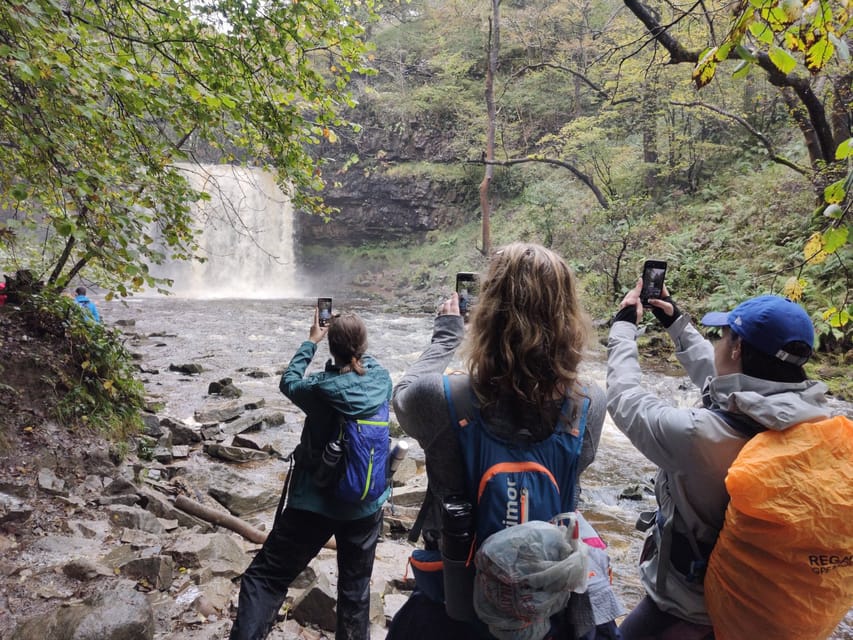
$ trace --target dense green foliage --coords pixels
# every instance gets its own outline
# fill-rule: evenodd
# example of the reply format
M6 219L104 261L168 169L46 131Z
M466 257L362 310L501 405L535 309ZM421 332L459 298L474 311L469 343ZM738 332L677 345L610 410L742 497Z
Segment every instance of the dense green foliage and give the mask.
M520 237L542 242L563 251L582 275L594 313L601 317L634 281L645 256L669 259L671 287L694 312L725 307L748 295L771 291L801 300L816 320L823 349L843 352L851 348L851 246L847 239L851 202L848 183L851 114L850 85L853 70L842 46L819 69L780 76L773 62L751 65L755 71L744 77L736 62L720 62L714 81L697 90L690 75L705 49L729 31L732 14L722 3L687 9L660 7L648 14L669 28L660 42L646 34L630 2L506 0L501 5L501 43L495 90L498 124L495 180L490 189L494 214L491 221L496 244ZM401 138L427 126L440 141L411 173L423 177L431 159L435 179L447 182L454 167L460 184L475 166L482 176L487 123L484 93L490 9L488 2L468 3L445 0L413 0L403 13L388 17L372 36L379 74L359 82L357 118L370 127L374 114L382 114L382 126L399 130ZM428 262L424 269L476 262L477 235L469 230L465 235L436 233L433 246L418 249ZM367 153L358 159L364 167L404 176L408 163L405 158L371 158ZM834 38L842 42L850 25L842 2L821 3L836 15ZM767 16L774 3L755 0L740 7ZM473 205L464 223L475 221L480 212ZM448 255L438 260L441 245Z
M52 417L71 427L91 429L118 441L140 428L140 411L144 405L143 385L136 377L137 370L119 332L92 321L91 316L69 296L55 296L47 290L26 295L21 303L0 307L21 333L39 341L45 348L45 354L36 356L41 370L38 382L16 378L19 373L27 374L33 365L31 354L7 344L4 351L3 378L12 385L5 389L5 393L15 393L15 388L27 383L32 388L24 390L31 394L47 395L37 401L55 413Z
M318 160L308 154L307 146L334 135L333 126L344 126L337 112L351 102L346 88L352 74L367 72L362 20L369 18L373 2L291 1L265 3L240 0L157 0L148 4L130 0L14 0L0 4L0 213L0 257L4 270L30 269L59 290L85 269L95 268L99 284L123 295L142 287L169 284L152 276L148 267L168 259L189 259L197 249L190 205L206 195L191 188L177 162L193 162L199 153L271 169L298 206L316 213L329 213L316 193L322 186Z

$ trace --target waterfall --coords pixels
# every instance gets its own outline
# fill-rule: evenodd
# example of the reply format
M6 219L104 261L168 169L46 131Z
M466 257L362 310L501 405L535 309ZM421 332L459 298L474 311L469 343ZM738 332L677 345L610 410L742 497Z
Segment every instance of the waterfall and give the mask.
M262 169L210 164L180 164L194 189L206 191L212 199L201 201L194 206L194 213L198 226L199 255L207 260L203 263L198 261L171 263L163 270L157 269L157 274L175 280L171 290L178 297L207 299L214 298L261 298L268 299L301 296L295 277L296 268L293 243L293 211L289 198L278 188L273 174Z

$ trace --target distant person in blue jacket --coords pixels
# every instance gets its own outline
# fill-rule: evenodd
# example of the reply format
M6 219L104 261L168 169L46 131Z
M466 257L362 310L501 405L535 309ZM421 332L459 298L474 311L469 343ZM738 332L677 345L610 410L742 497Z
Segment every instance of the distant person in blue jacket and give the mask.
M85 287L81 286L75 290L76 295L75 302L86 310L96 323L100 323L100 315L95 305L87 296L87 291Z

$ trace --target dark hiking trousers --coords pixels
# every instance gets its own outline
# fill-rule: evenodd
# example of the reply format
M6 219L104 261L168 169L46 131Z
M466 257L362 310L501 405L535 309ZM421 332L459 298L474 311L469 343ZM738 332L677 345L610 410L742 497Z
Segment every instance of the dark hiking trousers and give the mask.
M688 622L661 610L649 596L645 596L622 622L619 628L623 640L714 640L714 634L711 626Z
M335 520L310 511L287 508L282 514L263 546L241 578L237 616L229 636L230 640L261 640L267 636L285 599L289 586L334 534L336 540L338 575L337 621L336 640L369 640L369 586L382 519L382 509L369 517L350 521Z

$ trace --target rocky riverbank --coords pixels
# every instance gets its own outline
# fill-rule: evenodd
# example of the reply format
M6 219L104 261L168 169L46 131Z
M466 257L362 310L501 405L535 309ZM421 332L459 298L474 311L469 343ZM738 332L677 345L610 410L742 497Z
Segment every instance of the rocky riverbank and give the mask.
M190 419L179 420L153 411L144 415L145 432L127 443L109 446L92 433L70 433L46 417L42 407L17 415L6 454L0 458L0 631L0 637L16 640L95 638L99 640L146 639L212 639L226 637L235 608L240 576L269 528L288 467L281 457L292 450L299 438L303 416L295 407L265 408L263 399L243 397L238 386L193 365L176 363L173 371L189 384L209 376L209 392ZM385 507L385 533L378 549L371 591L371 617L374 638L384 638L386 623L407 597L406 560L410 547L398 539L418 510L425 483L422 467L414 455L397 471L393 502ZM321 638L335 635L335 550L325 548L292 588L273 638ZM145 352L163 338L133 334L133 326L123 328L133 349L139 352L143 374L151 381L162 372L145 367ZM275 376L278 371L251 371L246 377ZM239 524L243 535L210 520ZM192 513L177 506L190 504Z

